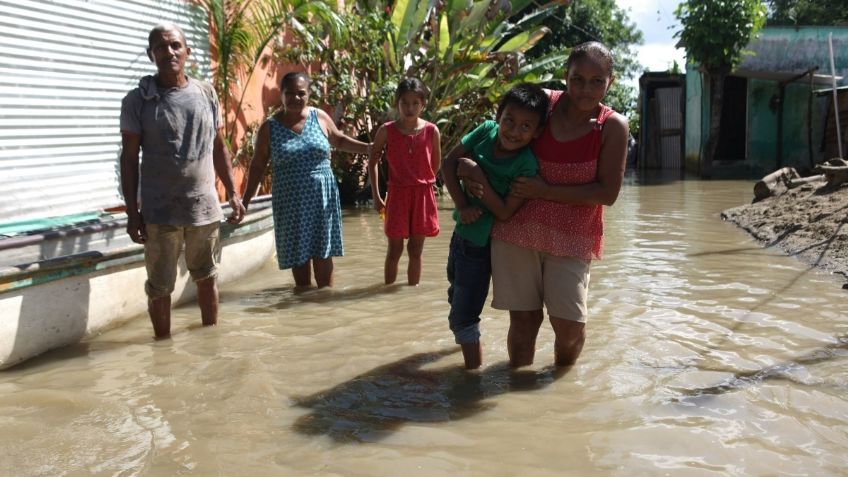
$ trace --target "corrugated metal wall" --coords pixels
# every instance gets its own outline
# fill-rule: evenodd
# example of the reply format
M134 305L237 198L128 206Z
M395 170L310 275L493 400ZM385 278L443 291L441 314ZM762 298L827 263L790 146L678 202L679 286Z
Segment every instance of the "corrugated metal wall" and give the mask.
M155 68L146 56L147 34L153 25L171 21L184 29L192 51L189 60L192 75L199 78L209 78L208 23L203 9L180 0L0 0L0 198L0 222L61 215L100 209L123 204L119 189L118 159L120 146L119 119L122 97L145 75L155 73Z

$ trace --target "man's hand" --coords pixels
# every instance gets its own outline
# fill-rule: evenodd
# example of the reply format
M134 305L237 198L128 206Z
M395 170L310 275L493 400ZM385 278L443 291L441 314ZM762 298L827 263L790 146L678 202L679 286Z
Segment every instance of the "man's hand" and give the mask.
M229 204L232 208L232 212L228 218L227 217L227 222L231 224L238 224L243 220L246 210L245 206L243 205L240 197L236 194L232 194L229 200Z
M470 206L458 209L459 219L462 224L470 224L476 221L482 215L482 211L479 207L475 206Z
M138 211L127 211L127 232L133 242L141 244L145 243L147 239L146 228L144 221L141 215Z

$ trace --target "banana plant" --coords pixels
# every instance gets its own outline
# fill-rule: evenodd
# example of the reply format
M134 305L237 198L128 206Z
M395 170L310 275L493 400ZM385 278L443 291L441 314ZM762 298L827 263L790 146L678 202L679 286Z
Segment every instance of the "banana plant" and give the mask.
M534 82L548 81L564 67L565 55L559 51L527 62L524 54L544 37L550 30L541 23L555 12L556 8L566 4L567 0L556 0L534 7L534 0L395 0L391 8L391 19L395 34L388 39L389 63L399 75L419 76L430 88L429 115L432 120L445 130L449 145L488 114L501 95L516 83L527 81Z
M235 137L247 86L257 67L269 60L268 48L282 42L283 34L288 32L299 41L315 45L323 45L324 36L337 39L343 38L346 32L338 15L327 2L307 0L199 0L200 4L208 11L209 15L212 44L216 65L214 81L223 111L235 113L232 120L225 120L225 136L232 147L235 142ZM308 24L318 25L321 29L305 28ZM315 32L320 31L321 37Z

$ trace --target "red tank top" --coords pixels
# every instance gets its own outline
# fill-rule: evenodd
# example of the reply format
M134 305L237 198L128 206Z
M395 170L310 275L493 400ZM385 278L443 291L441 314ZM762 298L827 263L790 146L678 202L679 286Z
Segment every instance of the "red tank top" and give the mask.
M599 205L580 205L566 204L538 199L528 201L509 221L496 223L492 232L492 237L520 246L557 256L573 257L588 260L601 259L603 243L603 207ZM539 161L540 176L549 184L575 185L596 181L604 122L615 112L610 108L601 104L594 129L582 137L562 142L554 138L548 122L543 133L533 144L533 150ZM551 102L549 113L553 111L562 95L562 91L548 91Z
M433 137L436 125L425 121L425 125L413 135L405 135L396 127L394 120L386 124L387 135L386 156L389 168L388 179L388 184L392 186L411 186L431 184L435 183L435 176L431 163L433 151Z

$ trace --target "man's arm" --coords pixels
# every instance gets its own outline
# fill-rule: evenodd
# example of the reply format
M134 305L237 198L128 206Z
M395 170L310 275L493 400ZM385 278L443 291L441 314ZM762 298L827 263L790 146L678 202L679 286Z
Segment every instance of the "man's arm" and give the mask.
M231 157L228 149L225 144L222 132L222 129L218 129L214 140L213 155L213 164L217 175L220 179L225 189L232 212L227 221L232 224L238 224L243 218L245 213L245 209L240 196L236 190L232 169Z
M146 240L146 230L144 222L138 207L138 202L137 198L139 182L139 156L142 136L122 130L122 149L120 159L121 181L121 187L126 207L127 221L127 232L133 242L143 244Z

